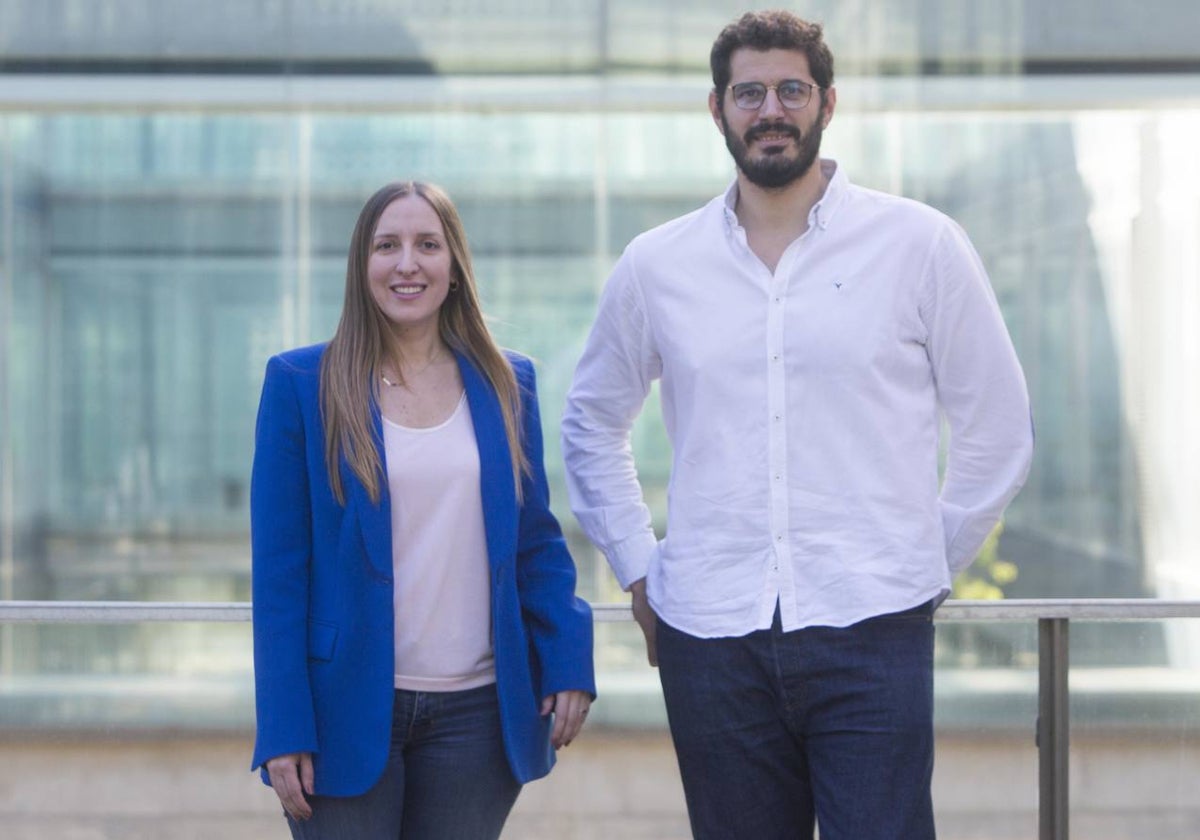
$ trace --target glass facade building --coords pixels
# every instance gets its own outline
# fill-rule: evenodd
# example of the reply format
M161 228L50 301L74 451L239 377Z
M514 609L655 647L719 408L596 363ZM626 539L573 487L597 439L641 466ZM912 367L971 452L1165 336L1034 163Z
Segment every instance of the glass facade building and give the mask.
M552 492L591 600L623 597L568 512L557 443L560 408L608 268L636 232L697 207L728 185L733 167L706 110L708 49L719 28L743 10L732 2L657 0L449 0L432 9L406 0L262 0L200 4L164 0L0 0L0 600L247 600L249 571L247 488L257 396L269 354L329 337L339 312L350 231L361 202L383 182L416 177L445 185L465 219L486 306L500 341L537 358ZM1038 440L1034 471L1006 518L993 554L1017 572L991 578L987 561L970 574L1005 597L1098 596L1200 597L1200 123L1200 19L1189 0L1123 1L818 0L793 9L824 24L838 63L839 107L822 148L859 183L923 200L962 222L985 260L1030 383ZM198 628L2 628L0 675L35 686L0 724L113 725L105 705L74 706L54 675L188 675L245 686L249 655L241 629L208 641L203 655L179 654ZM1189 663L1200 649L1188 627L1135 635L1097 626L1077 653L1095 664ZM643 482L661 523L670 455L652 398L633 440ZM948 638L946 661L1022 662L1026 633ZM641 656L634 644L601 633L600 665L614 674Z

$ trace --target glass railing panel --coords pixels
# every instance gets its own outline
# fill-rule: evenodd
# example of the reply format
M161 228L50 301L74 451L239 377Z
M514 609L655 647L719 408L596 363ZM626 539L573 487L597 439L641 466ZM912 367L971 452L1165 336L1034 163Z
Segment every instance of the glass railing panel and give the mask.
M1200 835L1200 800L1196 797L1195 780L1200 774L1200 644L1200 620L1170 619L1161 621L1120 623L1072 622L1070 628L1072 663L1069 680L1071 721L1070 818L1071 836L1096 840L1120 840L1152 837L1158 840L1193 840Z
M936 748L934 776L934 803L940 837L949 840L1027 840L1037 835L1037 754L1033 732L1037 715L1037 622L938 622L936 626L935 663L935 714Z
M248 622L148 622L144 623L28 623L0 625L0 733L80 733L100 737L156 737L164 733L249 732L253 727L253 696L251 630Z
M151 836L172 826L234 838L263 836L278 829L276 801L248 771L253 725L250 626L245 621L244 622L0 623L0 802L7 837L73 836L88 825L105 825L118 836ZM1071 626L1071 819L1073 836L1096 840L1150 836L1164 840L1194 839L1200 820L1190 782L1200 770L1200 671L1192 654L1200 624L1191 618L1124 623L1075 621ZM937 624L935 711L937 735L934 794L940 836L949 840L1021 840L1038 836L1037 627L1036 621L942 620ZM634 624L604 611L596 626L599 698L585 734L562 754L553 776L528 788L514 816L514 836L627 836L686 837L686 820L656 672L646 664L641 634ZM600 826L608 835L587 834Z

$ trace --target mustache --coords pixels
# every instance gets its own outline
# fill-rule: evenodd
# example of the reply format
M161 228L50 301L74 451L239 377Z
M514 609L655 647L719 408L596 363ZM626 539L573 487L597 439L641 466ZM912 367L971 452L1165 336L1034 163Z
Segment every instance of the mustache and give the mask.
M781 122L775 122L773 123L759 123L749 129L744 136L744 141L748 144L766 134L780 134L788 136L797 141L801 140L801 133L797 127Z

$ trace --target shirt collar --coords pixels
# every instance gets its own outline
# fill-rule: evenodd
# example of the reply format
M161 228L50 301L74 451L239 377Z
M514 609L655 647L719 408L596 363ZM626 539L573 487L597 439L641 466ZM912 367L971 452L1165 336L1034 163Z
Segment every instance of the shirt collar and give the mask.
M810 227L817 226L823 230L828 227L837 210L844 202L849 190L850 182L841 167L833 159L821 158L819 162L827 184L823 197L811 208L808 221ZM736 177L724 193L724 217L727 231L731 232L741 228L735 210L739 194Z

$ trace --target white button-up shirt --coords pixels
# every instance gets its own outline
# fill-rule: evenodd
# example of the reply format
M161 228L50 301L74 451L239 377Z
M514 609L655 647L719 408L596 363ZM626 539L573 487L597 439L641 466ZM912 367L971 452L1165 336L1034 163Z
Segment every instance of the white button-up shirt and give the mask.
M583 529L606 556L623 588L645 576L650 606L670 625L699 637L738 636L770 626L777 603L785 631L813 625L843 626L946 594L953 575L967 566L1028 474L1033 442L1028 396L1021 369L979 257L958 224L929 206L852 185L833 161L823 161L828 187L809 215L807 231L787 247L773 274L750 249L735 214L737 186L698 210L633 239L611 273L568 398L562 426L571 505ZM664 420L673 449L665 540L657 541L636 475L628 434L654 380L659 378ZM944 475L939 489L939 441L943 414L951 433Z

